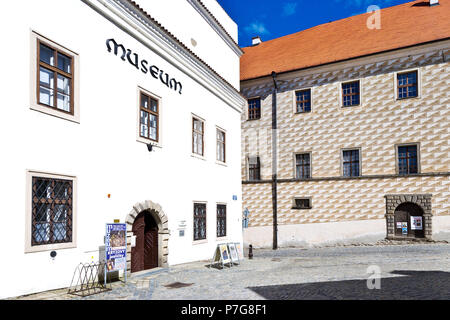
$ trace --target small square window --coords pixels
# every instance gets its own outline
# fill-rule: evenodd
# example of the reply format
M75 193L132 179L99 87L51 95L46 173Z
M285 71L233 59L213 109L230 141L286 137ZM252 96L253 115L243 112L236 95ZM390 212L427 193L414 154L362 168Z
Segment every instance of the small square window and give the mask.
M309 198L295 198L294 200L294 204L293 209L311 209L311 199Z
M299 113L304 113L311 112L311 89L306 89L308 90L303 90L295 92L296 96L296 112Z
M397 81L398 99L404 99L408 98L417 97L418 95L418 72L416 71L411 71L413 72L401 73L397 74Z

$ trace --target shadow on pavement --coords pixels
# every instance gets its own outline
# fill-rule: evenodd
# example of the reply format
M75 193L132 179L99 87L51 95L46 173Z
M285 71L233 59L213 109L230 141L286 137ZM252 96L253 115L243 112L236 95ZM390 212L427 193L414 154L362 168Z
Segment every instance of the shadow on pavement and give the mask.
M381 285L380 289L368 289L367 280L346 280L342 281L310 283L252 287L248 288L268 300L419 300L446 300L450 299L450 272L438 271L392 271L391 274L404 275L399 277L381 278Z

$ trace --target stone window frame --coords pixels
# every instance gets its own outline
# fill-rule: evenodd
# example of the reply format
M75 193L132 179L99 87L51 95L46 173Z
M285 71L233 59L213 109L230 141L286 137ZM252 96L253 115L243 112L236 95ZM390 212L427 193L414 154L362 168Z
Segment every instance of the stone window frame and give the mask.
M263 101L261 96L255 96L247 99L247 105L246 111L245 116L246 114L246 120L249 121L254 121L261 120L262 118L262 103ZM249 118L249 104L248 102L251 100L256 100L254 99L259 99L260 103L260 110L259 117L257 118Z
M26 170L26 199L25 234L25 253L33 253L76 248L77 246L77 177L70 175L46 172L34 170ZM39 177L53 179L58 179L71 180L72 182L72 241L71 242L32 246L32 194L32 183L33 177Z
M30 57L30 109L36 111L62 119L80 124L80 59L79 54L56 42L46 37L35 31L31 30L30 33L30 50L31 48ZM73 61L73 71L72 90L73 108L72 113L61 111L57 109L42 105L37 101L38 79L37 54L38 56L38 42L42 42L43 44L47 44L65 55L72 57Z
M306 87L302 88L292 91L292 99L293 111L294 115L304 115L313 113L314 107L314 87ZM312 109L308 112L298 112L297 109L297 102L296 98L297 96L297 92L305 91L309 90L310 92L310 109Z
M362 160L363 156L362 151L362 147L351 147L349 148L341 148L340 151L340 173L341 177L349 178L353 178L362 177L363 175ZM359 175L357 176L344 176L344 157L343 155L344 151L351 151L353 150L358 150L359 152Z
M420 149L421 151L421 146L420 142L414 142L410 143L399 143L394 145L395 151L395 173L400 176L399 170L399 166L398 149L399 147L408 146L414 146L414 144L417 148L417 173L409 174L402 174L401 176L405 176L416 175L421 173L421 154Z
M293 176L295 180L299 180L299 181L312 179L313 175L312 176L313 168L313 164L312 151L304 151L306 152L299 151L301 152L294 152L293 155ZM297 168L296 156L302 154L309 154L310 166L310 178L297 178Z
M151 91L147 90L142 86L138 86L136 93L137 98L136 103L136 141L147 145L149 144L155 147L159 148L163 148L163 141L162 126L164 116L163 115L163 101L162 97L155 93ZM151 97L158 101L158 115L159 119L158 124L158 141L153 140L140 136L140 111L141 93Z
M292 200L292 210L311 210L313 208L312 203L312 197L294 197ZM296 200L308 200L309 202L309 207L297 207L296 204Z
M394 93L394 101L399 102L403 101L407 101L411 99L421 99L422 93L422 71L420 67L418 68L413 68L401 70L397 71L393 73ZM417 96L415 97L399 98L398 95L398 74L402 74L409 73L412 72L417 72Z
M246 169L247 181L260 181L262 180L261 176L262 177L261 171L262 167L261 161L261 157L260 155L252 156L248 155L246 159ZM259 179L250 179L250 159L252 158L256 158L258 159L259 167Z
M351 79L343 81L338 82L339 90L338 89L339 95L339 105L342 110L348 109L352 110L353 108L362 107L363 105L363 99L364 95L363 94L363 90L364 82L362 78L354 78L356 79ZM346 106L344 105L343 96L343 85L346 84L352 83L354 82L359 82L359 104L355 105Z

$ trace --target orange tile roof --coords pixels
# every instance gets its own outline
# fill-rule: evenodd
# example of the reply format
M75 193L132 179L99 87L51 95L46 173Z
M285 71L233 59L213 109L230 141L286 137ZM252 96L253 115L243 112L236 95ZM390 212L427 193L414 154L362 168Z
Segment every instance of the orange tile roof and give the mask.
M303 31L264 42L256 46L243 48L244 54L241 58L241 81L270 75L272 71L279 73L321 65L386 51L407 47L423 43L450 38L450 0L441 0L439 5L430 7L428 1L419 0L387 8L381 10L381 29L368 29L366 20L373 14L367 13L320 25Z

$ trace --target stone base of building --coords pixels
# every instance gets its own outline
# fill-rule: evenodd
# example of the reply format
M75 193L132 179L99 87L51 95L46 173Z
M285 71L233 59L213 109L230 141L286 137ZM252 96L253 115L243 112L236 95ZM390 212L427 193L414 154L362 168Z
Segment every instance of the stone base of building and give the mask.
M283 225L278 225L278 247L305 247L320 246L370 244L374 244L388 238L387 232L386 219L378 219L376 220L365 220L341 222ZM264 226L260 227L251 227L244 230L244 248L252 244L254 248L272 248L273 244L273 230L272 226ZM433 232L429 240L444 241L450 241L450 216L432 216ZM408 240L406 237L401 240Z

